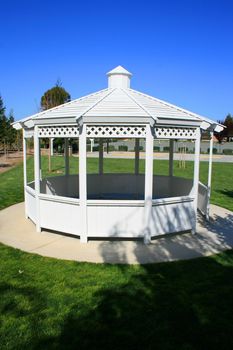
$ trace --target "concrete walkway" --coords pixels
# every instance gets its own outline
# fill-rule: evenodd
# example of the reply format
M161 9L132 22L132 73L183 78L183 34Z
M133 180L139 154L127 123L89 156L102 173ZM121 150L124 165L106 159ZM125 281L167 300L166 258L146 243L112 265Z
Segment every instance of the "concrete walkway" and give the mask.
M61 235L45 231L38 233L35 230L35 226L30 220L26 220L24 216L24 203L20 203L0 211L0 242L27 252L39 254L39 255L61 259L101 263L116 263L141 264L157 262L171 261L183 259L189 259L202 256L207 256L233 247L233 213L225 209L212 205L211 208L211 219L208 224L200 218L199 219L197 234L186 233L177 235L168 235L165 237L154 239L151 244L146 246L140 241L112 241L92 240L85 244L81 244L78 238Z
M114 152L110 152L108 153L104 152L104 158L111 158L130 159L134 159L135 157L135 153L129 151L125 152L115 151ZM213 162L218 162L233 163L233 156L231 155L213 154L212 159ZM179 153L174 153L174 160L178 160L178 161L182 159L186 161L194 161L195 155L193 154L185 153L187 154L181 156L181 154ZM169 158L169 153L159 152L154 152L154 156L153 156L155 160L168 160ZM99 153L97 152L87 152L87 157L93 158L97 158L99 157ZM200 161L209 162L209 155L207 154L200 154ZM145 159L145 152L141 151L140 154L140 159ZM74 158L75 157L79 156L77 154L73 154Z

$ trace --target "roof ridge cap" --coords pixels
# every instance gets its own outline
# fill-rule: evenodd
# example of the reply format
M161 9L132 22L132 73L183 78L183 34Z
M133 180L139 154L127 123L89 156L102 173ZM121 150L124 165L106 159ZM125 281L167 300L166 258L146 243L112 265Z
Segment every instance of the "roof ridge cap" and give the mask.
M215 124L221 126L223 125L219 123L218 122L213 120L206 117L190 111L181 107L179 107L173 104L163 100L157 98L147 94L141 92L130 88L129 90L130 90L136 93L144 96L151 99L156 101L160 103L161 104L174 108L178 111L181 111L193 117L195 117L203 122L206 122L210 124Z
M128 93L128 90L133 90L131 89L125 89L121 88L122 91L126 93L129 98L131 98L131 100L132 100L141 108L150 116L154 119L157 120L157 117L153 115L148 111L146 107L145 107L132 96Z
M76 120L80 118L81 116L85 116L84 115L98 104L105 98L111 94L115 89L108 88L104 90L107 90L107 92L104 96L100 96L102 97L96 101L82 113L80 115L76 116Z
M139 94L156 101L160 103L161 104L174 108L179 111L181 111L192 116L195 116L200 119L202 118L206 119L208 119L203 116L199 115L195 113L185 109L181 107L179 107L173 104L168 102L152 96L141 92L133 89L129 89L132 90L134 92Z

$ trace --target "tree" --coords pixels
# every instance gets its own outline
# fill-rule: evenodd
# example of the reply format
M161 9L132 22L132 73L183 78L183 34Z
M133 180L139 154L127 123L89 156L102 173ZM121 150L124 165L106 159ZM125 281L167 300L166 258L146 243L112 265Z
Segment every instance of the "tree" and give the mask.
M57 81L56 85L52 88L46 91L42 97L41 98L41 108L42 110L46 110L57 106L65 103L69 102L71 98L70 94L63 88L61 82L59 81Z
M23 131L21 128L20 130L16 130L16 136L15 145L18 151L19 153L20 151L23 147ZM28 142L30 148L30 143L32 142L29 138L28 141Z
M0 147L4 149L4 150L5 157L7 157L8 149L17 146L18 138L18 132L13 128L12 124L14 121L13 111L11 110L8 117L6 115L6 108L4 105L2 97L0 95Z
M3 100L1 96L0 97L0 143L2 143L4 139L5 129L6 116L5 115L5 109L6 109L3 103Z
M58 80L53 88L47 90L41 98L41 108L42 110L46 110L60 105L69 102L71 98L70 94L62 87L62 84L60 80ZM48 169L49 167L49 172L51 172L51 150L50 152L51 146L51 140L50 138L49 147L49 162Z
M217 122L220 124L224 125L226 127L219 133L215 133L216 138L217 138L219 143L222 143L224 139L225 140L228 142L230 141L233 136L233 116L230 114L228 114L225 119L226 120L218 120Z
M9 114L9 115L7 123L7 142L11 149L12 145L14 145L16 144L17 132L12 126L12 124L14 121L13 110L11 110Z
M6 116L5 113L6 108L5 108L2 97L0 95L0 143L4 150L5 158L7 154L7 133L8 121Z
M225 119L224 124L226 127L226 132L225 132L228 143L233 136L233 118L231 114L228 114Z

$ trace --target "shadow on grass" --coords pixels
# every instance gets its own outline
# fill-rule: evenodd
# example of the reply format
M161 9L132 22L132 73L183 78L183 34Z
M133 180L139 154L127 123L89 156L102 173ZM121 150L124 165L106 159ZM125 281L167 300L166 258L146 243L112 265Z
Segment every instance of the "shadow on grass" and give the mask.
M216 190L214 191L222 194L223 194L223 195L228 197L233 198L233 191L231 190Z
M230 349L233 345L233 277L233 251L226 251L220 255L206 258L168 263L148 264L136 266L118 265L119 277L123 276L123 282L115 281L95 292L92 297L93 304L88 306L81 313L79 302L72 306L62 326L59 337L47 337L38 342L36 349L52 348L69 349L200 349ZM164 257L169 256L174 258L176 253L180 248L189 253L193 250L201 250L190 239L185 241L177 237L172 251L165 241L159 245L158 257ZM125 242L119 241L110 245L103 242L100 247L100 251L105 262L109 262L109 256L114 256L119 262L127 262L127 255L125 249ZM224 239L226 229L229 235L233 226L233 218L231 216L226 218L214 217L219 226L214 233L219 234L217 242L210 242L204 239L203 246L208 245L208 249L214 249L219 242ZM160 217L149 216L147 227L149 229L162 220L163 212ZM143 245L143 256L155 258L151 245ZM141 249L137 243L134 247L133 253L137 262L142 263ZM113 237L118 234L120 228L116 228ZM191 214L188 210L187 215L191 221ZM168 224L173 228L172 218ZM227 225L221 220L229 220Z
M0 283L0 288L1 302L0 313L4 318L0 317L0 339L1 349L7 349L16 348L14 349L33 348L35 346L41 334L43 334L43 321L46 315L43 315L43 311L46 307L46 299L42 291L40 291L35 287L17 285L13 283ZM7 318L8 325L4 324L4 332L2 332L1 327Z
M63 325L59 336L40 339L35 347L37 349L48 349L52 348L67 349L229 349L233 345L232 336L232 324L233 320L232 311L232 300L233 286L232 282L233 266L233 253L229 251L224 253L218 262L218 258L204 258L191 261L152 265L145 265L141 269L136 269L127 282L119 286L109 286L109 288L101 289L92 297L96 300L94 308L89 307L80 315L80 304L73 305ZM122 274L127 274L127 268L124 264L119 267Z

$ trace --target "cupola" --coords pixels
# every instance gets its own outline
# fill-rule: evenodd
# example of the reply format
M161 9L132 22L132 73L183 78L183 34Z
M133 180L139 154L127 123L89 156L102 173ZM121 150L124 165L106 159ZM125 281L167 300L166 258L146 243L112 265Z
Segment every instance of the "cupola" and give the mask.
M126 70L126 69L121 66L117 66L117 67L107 73L108 79L108 87L111 88L121 88L125 89L130 88L130 81L132 74Z

